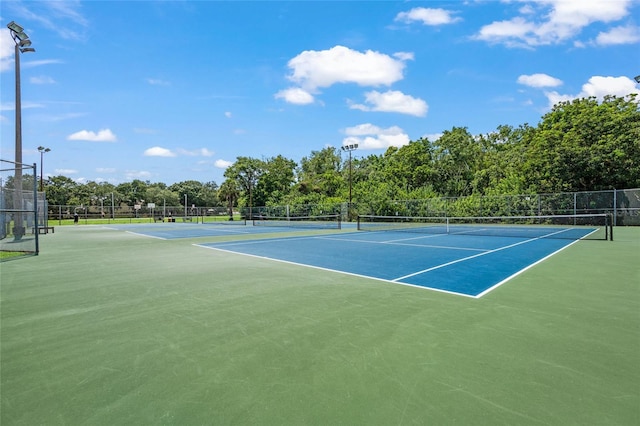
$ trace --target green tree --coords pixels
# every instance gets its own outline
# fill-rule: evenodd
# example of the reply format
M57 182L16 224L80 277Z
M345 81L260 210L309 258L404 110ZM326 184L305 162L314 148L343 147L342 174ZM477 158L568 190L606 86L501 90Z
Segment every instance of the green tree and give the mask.
M215 205L217 201L215 198L217 197L217 186L214 182L206 184L193 180L188 180L172 184L168 189L178 195L179 199L179 203L184 205L186 196L187 207L194 205L197 207L203 207Z
M128 182L120 184L115 189L121 194L123 202L130 206L134 205L145 200L146 192L151 182L136 179L131 182Z
M237 185L244 193L243 195L248 202L249 212L248 218L251 219L253 214L253 193L261 177L265 171L265 166L263 161L253 158L240 156L242 157L237 157L236 163L226 169L224 175L227 179L231 179L235 181Z
M313 151L309 157L303 157L298 172L298 180L297 191L304 195L314 193L319 194L325 197L334 197L340 194L340 189L344 187L345 182L341 172L343 165L340 153L335 147L327 147L319 151Z
M202 202L202 206L211 207L219 206L220 205L219 201L218 194L219 187L215 181L208 181L210 182L205 182L202 186L201 198Z
M392 147L387 150L384 155L384 179L385 183L394 183L398 188L408 192L430 184L434 178L433 147L427 139L421 138L399 148Z
M527 134L535 130L526 124L515 129L510 126L499 126L497 130L488 134L478 137L482 152L477 164L472 183L473 193L478 194L520 194L530 191L526 186L526 180L523 174L523 164L525 160L526 144L525 139Z
M640 185L640 114L637 96L631 95L625 98L608 96L600 103L595 97L584 98L558 104L544 117L529 139L524 171L528 184L539 192L580 191L636 187Z
M165 184L153 184L148 187L145 194L145 199L147 203L152 203L156 204L156 208L167 206L175 206L179 205L181 200L179 195L175 192L168 189Z
M294 173L296 166L295 162L280 155L276 157L264 160L264 172L260 177L259 181L256 186L255 197L255 204L260 206L275 205L280 204L285 197L289 194L295 181L295 177Z
M444 131L442 136L435 143L434 154L434 168L433 187L441 194L445 196L463 196L471 193L474 174L481 151L481 146L469 132L466 128L455 127L449 131Z
M60 176L53 176L48 179L48 183L46 189L46 196L47 200L50 205L69 205L73 193L78 185L75 181L67 177L59 175Z

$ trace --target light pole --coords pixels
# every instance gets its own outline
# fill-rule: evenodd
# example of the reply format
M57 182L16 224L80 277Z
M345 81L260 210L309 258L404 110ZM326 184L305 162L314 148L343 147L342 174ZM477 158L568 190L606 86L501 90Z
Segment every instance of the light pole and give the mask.
M341 147L343 151L349 151L349 193L348 214L348 220L352 219L351 215L352 193L352 152L358 148L358 144L356 143L354 144L344 145Z
M50 148L46 148L42 146L40 146L37 148L41 155L41 165L40 169L41 173L40 180L40 192L43 192L43 157L44 153L50 152L51 150Z
M14 216L14 236L15 240L20 240L25 233L25 229L23 225L22 204L22 143L21 120L21 97L20 74L20 53L35 52L35 49L30 47L32 43L22 27L12 20L7 26L15 43L15 142L15 191L14 200L15 204L14 209L17 210Z

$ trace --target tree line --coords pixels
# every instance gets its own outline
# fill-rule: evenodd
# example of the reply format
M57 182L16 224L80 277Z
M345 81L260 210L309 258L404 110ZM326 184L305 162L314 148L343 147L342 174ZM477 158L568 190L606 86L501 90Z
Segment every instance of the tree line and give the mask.
M219 185L213 181L205 183L189 180L169 185L138 180L115 185L104 182L78 183L65 176L50 177L45 180L44 187L49 205L74 205L97 206L110 204L112 195L116 205L146 203L171 206L185 205L185 193L188 204L200 207L241 207L339 203L347 201L351 190L353 201L373 205L390 201L474 195L532 194L630 188L640 187L640 111L637 95L624 97L608 96L600 101L593 97L559 103L534 126L523 124L517 127L501 125L494 131L481 135L472 135L464 126L446 130L436 141L420 138L402 147L390 147L383 154L354 157L350 165L339 148L328 147L312 152L298 163L281 155L270 158L239 157L224 173L225 180Z

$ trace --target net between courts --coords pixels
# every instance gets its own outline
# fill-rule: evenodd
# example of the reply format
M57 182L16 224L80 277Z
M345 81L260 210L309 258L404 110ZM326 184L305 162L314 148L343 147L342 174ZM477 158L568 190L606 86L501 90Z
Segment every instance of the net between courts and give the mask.
M243 218L235 218L231 220L227 217L202 217L202 224L225 225L246 225L247 221Z
M341 229L341 220L340 215L319 215L315 216L299 216L277 217L264 216L258 217L254 217L253 222L254 226L294 227L298 228L321 229Z
M520 216L478 217L410 217L362 215L358 216L358 231L402 231L416 233L487 236L533 238L572 239L586 239L613 240L612 220L608 214L585 215Z

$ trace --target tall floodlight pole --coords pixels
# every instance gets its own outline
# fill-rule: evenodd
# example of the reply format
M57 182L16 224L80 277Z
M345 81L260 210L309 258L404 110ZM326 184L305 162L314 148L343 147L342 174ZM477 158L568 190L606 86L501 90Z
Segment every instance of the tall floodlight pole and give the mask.
M21 96L20 73L20 53L35 52L35 49L30 47L32 43L22 27L12 20L7 26L15 43L15 148L15 157L14 208L16 211L14 215L14 229L13 231L15 240L20 240L25 233L25 229L23 225L22 204L22 142L21 119Z
M347 151L349 154L349 192L348 215L348 220L352 219L351 213L352 197L352 152L358 148L358 143L354 144L344 145L341 147L343 151Z
M43 157L44 153L50 152L51 150L50 148L46 148L42 146L40 146L37 148L41 155L41 165L40 170L41 174L40 179L40 192L43 192Z

